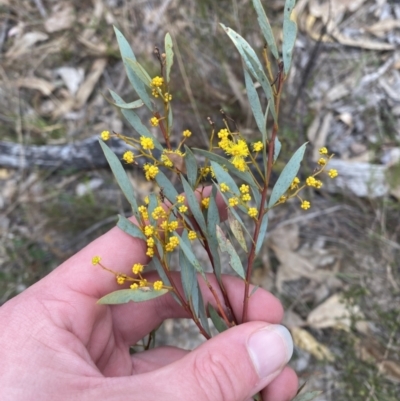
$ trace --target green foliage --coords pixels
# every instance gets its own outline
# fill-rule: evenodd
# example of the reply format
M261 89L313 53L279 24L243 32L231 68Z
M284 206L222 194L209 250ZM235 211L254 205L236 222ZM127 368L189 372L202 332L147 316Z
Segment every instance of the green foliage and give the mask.
M140 217L138 213L138 207L136 199L133 190L132 186L126 173L121 163L118 158L110 149L104 142L100 141L100 144L112 171L120 187L129 203L131 204L134 215L138 218Z
M311 401L318 397L318 396L322 394L322 391L310 391L312 392L307 392L302 394L298 394L293 401Z
M297 174L299 170L301 161L303 160L304 154L306 147L306 143L297 150L289 161L284 168L279 177L272 191L269 201L268 206L271 208L278 201L280 197L284 195L293 181Z
M309 202L301 199L298 194L304 187L296 177L305 151L306 143L296 151L282 171L268 198L268 190L270 177L281 150L281 143L278 138L279 104L283 86L289 70L296 36L296 23L292 21L294 1L286 1L283 31L283 68L271 27L260 0L252 0L260 28L273 58L265 50L261 59L246 39L230 28L220 24L236 48L242 60L245 86L251 110L260 134L260 139L251 144L233 121L236 130L231 130L229 121L224 118L225 127L216 132L212 122L208 149L191 148L184 142L193 134L186 129L178 141L173 130L172 96L170 87L173 63L173 41L169 33L165 34L164 53L155 48L161 72L153 78L136 59L132 50L119 30L115 29L128 78L140 99L127 103L111 90L110 92L115 104L138 134L139 138L113 134L135 149L135 153L128 151L122 156L126 163L136 163L137 158L145 159L143 166L145 179L155 181L160 189L160 194L152 193L146 197L144 205L138 206L132 187L121 163L105 144L101 145L117 181L132 207L136 220L135 224L121 216L117 226L130 235L146 241L147 254L162 280L149 285L140 271L136 277L121 276L114 271L118 282L133 281L132 289L117 291L102 298L99 303L125 303L131 301L139 302L169 292L192 317L201 332L207 338L211 337L207 313L219 333L239 323L225 312L232 310L221 276L221 254L227 254L233 272L243 280L244 291L242 323L247 321L248 300L255 290L249 295L249 289L254 260L261 248L267 231L269 210L291 198L299 198L303 209L310 207ZM182 287L176 285L170 277L172 252L178 252ZM330 156L321 149L323 161L306 183L309 187L323 184L314 178L323 172ZM209 264L217 281L207 278L205 262L197 256L197 247L202 247L209 258ZM215 300L205 308L198 280L204 281ZM150 112L149 121L152 127L150 131L133 109L146 105ZM230 230L225 233L221 227L220 210L216 204L225 202ZM203 180L211 177L213 183L211 190L204 187ZM313 400L313 393L308 393L297 401ZM183 188L184 195L179 195L176 184L177 180ZM273 121L271 132L267 128L269 113ZM111 135L106 130L101 137L106 141ZM258 156L263 158L263 167L258 166ZM178 142L177 147L173 147L171 138ZM263 95L268 105L263 109ZM237 243L241 249L240 257L237 251ZM262 89L261 94L256 90L259 85ZM158 136L152 133L158 129Z
M224 321L223 320L219 315L215 308L210 304L208 304L208 312L211 319L215 327L219 333L220 333L227 330L228 328Z
M245 272L243 266L239 257L237 253L229 240L225 236L221 228L218 225L216 228L217 238L221 251L229 254L230 260L230 264L232 268L241 278L245 279Z
M139 96L142 100L145 105L151 110L153 109L152 104L143 84L135 73L131 68L131 67L128 63L127 59L133 60L137 60L128 42L121 32L115 27L114 28L115 34L117 39L122 58L128 78L134 89Z
M284 70L286 75L288 74L291 64L293 51L297 33L297 25L293 17L293 11L296 1L297 0L285 0L284 12L283 35L282 53L284 65Z
M96 302L99 304L110 305L127 303L131 301L136 302L141 302L150 300L166 294L169 291L166 289L162 289L157 291L147 288L139 288L134 290L129 289L125 289L112 292L101 298Z

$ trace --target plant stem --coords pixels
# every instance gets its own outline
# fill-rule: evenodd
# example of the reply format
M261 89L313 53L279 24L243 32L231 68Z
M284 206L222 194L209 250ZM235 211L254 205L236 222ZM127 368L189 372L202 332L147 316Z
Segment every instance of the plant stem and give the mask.
M165 128L162 119L160 122L159 120L159 124L161 131L166 143L168 149L171 150L171 147L168 134ZM156 111L155 116L156 118L160 120L161 118L160 114L157 112Z
M255 227L252 245L248 259L245 283L243 305L242 320L241 324L247 322L249 294L249 289L252 271L252 268L255 257L256 246L264 214L263 213L265 206L269 183L273 165L274 150L275 140L279 127L277 122L274 122L271 138L268 145L268 153L267 172L264 183L258 216L259 216ZM277 92L274 99L277 119L279 114L280 97L281 97L283 78L284 80L283 70L280 65L277 84Z
M177 289L177 287L174 282L169 270L165 263L163 259L161 259L158 254L157 256L161 263L163 269L173 289L172 289L176 296L177 296L183 307L191 316L193 321L194 321L202 335L207 339L211 338L202 326L199 320L195 315L189 305Z

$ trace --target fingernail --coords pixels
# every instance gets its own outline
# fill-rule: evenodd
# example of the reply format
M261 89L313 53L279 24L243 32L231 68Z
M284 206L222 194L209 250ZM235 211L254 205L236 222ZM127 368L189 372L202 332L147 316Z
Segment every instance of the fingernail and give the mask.
M257 372L260 378L264 378L281 369L291 358L293 351L293 343L292 338L288 330L284 326L278 325L269 325L262 329L256 331L250 336L247 345L249 354Z

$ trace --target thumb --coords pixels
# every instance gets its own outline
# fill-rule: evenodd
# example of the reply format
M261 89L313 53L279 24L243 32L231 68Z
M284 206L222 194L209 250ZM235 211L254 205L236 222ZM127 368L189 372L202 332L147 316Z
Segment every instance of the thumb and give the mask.
M167 366L147 374L140 375L140 385L152 389L153 399L161 399L165 401L203 400L212 401L240 401L249 398L267 386L281 371L291 357L293 350L293 343L288 330L280 325L273 325L260 322L251 322L229 329L208 341L181 359Z

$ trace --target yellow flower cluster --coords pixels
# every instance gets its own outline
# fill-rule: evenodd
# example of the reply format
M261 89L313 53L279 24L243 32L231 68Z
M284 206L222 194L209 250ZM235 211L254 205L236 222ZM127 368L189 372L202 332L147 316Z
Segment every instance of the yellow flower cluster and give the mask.
M101 260L102 259L98 256L94 256L92 259L92 264L95 265L99 264L99 263Z
M155 146L154 147L154 142L152 138L147 137L143 136L141 136L140 139L140 143L143 149L148 150L153 150Z
M202 206L206 209L208 209L210 200L210 198L208 197L204 198L203 198L201 202Z
M102 131L101 135L101 139L104 141L106 141L110 139L110 132L108 131Z
M239 203L239 199L236 197L231 197L228 201L230 207L234 207L238 205Z
M159 280L157 282L156 280L153 284L153 286L154 290L158 291L162 289L163 287L163 282Z
M192 135L192 132L189 130L184 130L183 133L183 137L188 138Z
M183 203L185 200L185 196L183 195L178 195L176 198L177 202L179 203Z
M237 142L229 139L229 131L226 129L221 129L218 134L218 136L221 140L218 142L218 146L223 150L224 150L227 155L232 156L231 163L240 171L246 171L247 165L245 159L249 154L249 150L247 145L245 141L241 139L237 140Z
M309 176L306 180L306 185L309 186L314 187L318 189L322 187L323 184L322 181L315 179L315 177L311 176Z
M322 166L325 166L327 164L327 160L324 158L320 158L317 163Z
M195 240L197 237L197 233L194 231L191 230L188 232L188 236L189 240Z
M187 212L188 208L186 205L183 205L178 208L178 209L180 213L184 213Z
M157 127L159 124L159 119L157 117L153 117L150 119L150 123L153 127Z
M201 167L200 170L200 175L202 178L206 178L210 173L212 177L215 178L215 174L212 168L213 167L207 166L205 167Z
M243 194L241 197L242 201L247 202L251 200L252 199L250 194L246 193L248 194Z
M135 290L139 287L137 283L134 283L130 285L130 289L131 289Z
M300 179L297 177L295 177L291 184L289 188L291 190L297 189L300 182Z
M129 164L134 162L134 155L132 151L126 151L123 155L123 160L127 163Z
M146 225L144 228L144 233L146 237L149 237L153 235L154 233L154 227L149 225Z
M148 220L149 218L148 212L147 208L143 205L142 205L138 207L138 210L141 215L143 219L144 220Z
M172 95L167 92L164 94L164 102L167 103L171 101L172 99Z
M137 263L133 265L132 270L133 274L137 275L138 274L142 272L144 268L143 264Z
M263 148L264 147L262 142L260 141L259 141L253 144L253 150L254 152L258 152L262 150Z
M145 164L144 167L145 176L148 181L149 181L155 178L159 171L158 167L153 165L147 164Z
M334 178L338 176L338 173L336 169L330 169L328 173L329 177L333 179Z
M167 228L169 232L171 232L175 231L178 227L179 226L178 221L170 221L172 222L168 223Z
M154 87L161 87L163 85L164 81L163 77L157 76L153 78L151 82L151 86Z
M227 184L223 183L222 184L221 182L220 187L221 192L226 192L230 190L229 186Z
M171 236L169 239L169 240L165 247L166 252L171 252L179 245L179 241L178 237L174 236Z
M301 208L305 210L309 209L311 206L310 202L305 200L303 200L301 204Z
M163 153L160 158L161 162L163 162L163 164L167 167L173 167L173 163L172 162L168 157L168 156Z
M240 188L239 189L242 194L246 194L249 193L249 186L245 184L242 184Z
M156 206L158 207L155 207L152 213L152 217L156 220L160 218L166 218L167 216L166 211L160 206Z
M153 78L150 85L151 85L152 89L152 95L157 98L159 97L159 88L163 85L164 81L162 77L157 76Z
M120 274L116 276L116 280L119 285L121 285L125 283L127 277L124 275L120 275Z
M254 207L250 207L248 210L248 215L253 218L256 218L258 214L258 210Z

